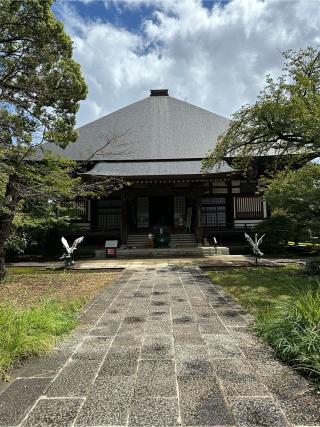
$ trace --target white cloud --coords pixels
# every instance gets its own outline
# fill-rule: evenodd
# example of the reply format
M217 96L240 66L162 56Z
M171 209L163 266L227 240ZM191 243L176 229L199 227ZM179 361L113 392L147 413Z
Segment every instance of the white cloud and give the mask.
M208 10L197 0L123 0L117 3L117 7L138 8L142 3L152 5L155 9L152 18L144 21L140 33L134 33L102 21L85 21L78 16L70 3L59 3L59 13L74 41L76 58L80 63L89 87L89 98L82 103L78 118L79 126L148 95L150 88L169 88L170 94L225 116L229 116L244 104L253 102L263 86L266 73L278 75L281 69L282 57L281 52L290 48L301 48L320 43L319 33L320 21L319 2L315 0L280 1L270 0L234 0Z

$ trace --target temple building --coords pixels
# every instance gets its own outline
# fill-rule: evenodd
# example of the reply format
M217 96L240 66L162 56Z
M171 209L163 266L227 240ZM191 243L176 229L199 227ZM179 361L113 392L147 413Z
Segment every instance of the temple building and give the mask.
M266 205L262 197L256 195L258 175L252 180L245 179L240 171L231 167L227 161L214 167L205 174L201 170L203 158L214 148L218 138L228 128L229 120L221 116L170 96L167 90L151 90L150 96L103 117L79 128L79 136L76 142L68 145L65 151L50 145L50 150L79 162L86 161L88 166L83 175L84 179L98 179L105 176L123 180L129 184L105 198L79 201L78 206L79 225L85 235L92 240L98 236L107 239L117 239L123 249L145 247L147 235L161 229L171 237L170 247L202 246L216 237L220 245L225 246L236 234L243 236L243 227L249 228L268 216Z

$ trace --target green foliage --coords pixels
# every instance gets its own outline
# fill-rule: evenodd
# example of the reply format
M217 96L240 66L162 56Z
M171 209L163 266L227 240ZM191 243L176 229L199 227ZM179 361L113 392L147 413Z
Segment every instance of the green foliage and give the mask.
M208 168L216 164L227 156L234 157L237 165L248 167L254 156L265 156L276 153L277 156L269 158L268 165L269 169L283 163L292 160L288 154L294 154L295 160L319 156L320 152L320 53L317 49L310 47L304 50L290 51L283 53L285 61L283 68L283 74L275 81L271 76L267 76L265 89L261 92L254 105L244 105L239 111L234 114L230 126L226 132L220 139L215 150L204 160L204 168Z
M29 162L20 166L20 179L16 186L18 188L20 201L16 207L13 220L4 246L7 259L12 261L28 247L32 241L37 241L44 246L46 238L52 233L67 229L70 225L71 218L68 212L61 203L67 200L71 206L75 203L73 199L75 195L81 193L81 178L73 176L74 166L74 162L64 159L57 159L50 155L46 155L41 164ZM10 214L10 208L9 210L4 202L0 208L0 215Z
M282 75L276 81L268 75L266 85L254 104L244 106L234 115L227 131L219 140L216 149L204 160L204 168L208 168L226 158L233 159L235 165L243 168L247 172L256 165L256 158L261 156L260 163L271 174L259 182L264 187L264 193L274 217L258 226L256 230L267 234L262 247L266 251L280 250L289 236L295 240L300 236L304 241L320 234L320 164L310 163L297 170L292 170L293 166L300 166L320 155L320 53L318 49L310 47L304 50L290 51L283 53L285 62ZM288 229L287 238L282 229Z
M46 227L43 231L42 227L38 229L38 235L36 239L38 241L38 245L43 248L43 250L49 257L53 257L62 256L63 250L61 243L61 237L67 233L71 233L76 234L78 231L78 226L75 224L66 223L61 221L51 225L51 227Z
M77 134L74 130L75 120L75 115L78 110L80 100L85 99L87 92L87 88L81 74L79 65L72 59L72 40L65 32L62 23L57 20L51 10L52 0L0 0L0 24L1 28L0 53L0 76L1 98L0 121L1 126L0 139L5 151L9 149L9 154L20 156L23 148L28 149L35 139L35 132L40 131L42 135L37 135L38 140L44 138L62 146L76 139ZM16 143L12 149L12 141Z
M5 378L13 363L32 355L37 355L49 351L57 341L57 337L62 336L70 332L76 325L76 318L75 314L84 302L75 300L64 304L58 301L48 301L37 307L27 308L18 308L9 304L4 304L0 305L0 377Z
M309 259L306 261L305 272L310 275L320 275L320 257L316 258Z
M11 262L16 261L16 259L18 255L23 253L27 247L28 245L28 237L27 233L23 230L13 230L10 234L6 241L4 246L6 255L6 259Z
M51 9L54 0L0 0L0 26L1 30L0 45L0 281L4 275L4 245L12 233L32 235L41 227L44 232L55 224L71 222L66 210L62 208L62 203L72 203L76 198L105 195L123 186L121 179L103 179L92 182L83 182L78 173L85 171L86 163L80 165L66 159L56 157L46 152L44 143L51 143L63 148L77 139L77 133L75 129L76 116L81 100L86 99L87 87L81 73L80 66L73 59L72 39L65 32L62 23L57 20ZM15 242L15 249L21 249L21 244L15 238L5 244L11 248Z
M259 335L271 345L276 351L278 356L295 367L313 376L314 379L320 383L320 355L319 351L320 345L320 289L319 284L320 276L307 276L302 268L293 265L277 268L260 267L254 268L233 268L214 270L207 273L211 280L221 286L255 317L253 327Z
M303 268L294 264L277 268L260 267L236 268L221 269L209 271L208 275L213 282L221 286L229 293L239 301L242 306L248 310L251 314L255 315L261 310L274 307L281 301L287 300L290 296L294 296L299 291L311 286L313 289L317 289L319 277L315 276L312 277L305 275Z
M5 247L6 251L16 251L20 253L23 253L28 243L26 233L24 232L16 233L18 232L14 232L12 233L11 233L5 244Z
M294 229L290 220L287 216L279 214L273 214L270 218L266 219L260 223L255 226L254 231L260 235L265 234L264 240L261 245L261 248L264 253L280 252L283 251L289 240L295 237L294 234Z
M74 176L75 164L66 160L55 158L40 151L44 142L51 142L62 147L76 140L77 134L74 128L80 101L86 98L87 88L78 64L72 58L72 40L65 32L62 23L58 21L51 10L52 0L0 0L0 26L1 30L0 45L0 266L0 281L4 274L4 246L12 231L20 232L20 226L12 225L17 213L28 211L30 218L57 216L57 208L61 200L73 199L78 193L80 179Z
M259 313L254 326L255 331L274 348L278 357L294 366L295 368L305 372L320 383L320 331L319 327L320 323L320 286L317 290L307 289L300 292L286 301L281 303L274 309Z
M282 212L290 222L294 231L297 236L301 236L303 240L307 240L312 235L317 236L320 232L320 165L315 163L308 163L299 169L295 170L286 169L269 178L264 178L261 183L266 186L264 192L268 202L272 209L273 213Z
M20 255L29 250L33 242L37 248L42 250L44 255L51 257L56 257L60 254L62 256L61 236L68 234L78 234L78 224L70 222L72 218L63 214L63 208L61 213L56 213L57 208L51 211L46 212L47 216L43 217L21 212L17 214L14 222L11 228L11 232L5 244L6 259L11 262L16 261Z

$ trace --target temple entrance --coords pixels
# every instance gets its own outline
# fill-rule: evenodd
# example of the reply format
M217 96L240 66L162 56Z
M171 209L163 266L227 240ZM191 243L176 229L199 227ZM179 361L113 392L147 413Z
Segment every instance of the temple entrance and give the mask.
M150 197L149 202L150 226L173 226L173 196L169 197Z
M144 230L149 228L153 230L160 226L166 228L166 231L172 232L173 230L180 231L184 230L187 226L186 222L187 218L187 209L189 205L184 195L168 196L140 196L135 200L128 203L128 217L130 230Z

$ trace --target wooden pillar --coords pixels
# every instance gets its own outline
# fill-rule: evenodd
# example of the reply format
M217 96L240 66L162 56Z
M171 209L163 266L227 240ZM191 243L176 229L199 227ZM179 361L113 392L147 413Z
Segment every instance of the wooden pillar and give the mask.
M91 208L92 210L91 203L91 199L88 199L87 202L87 222L91 223L90 224L91 226L92 215Z
M95 231L97 228L97 201L96 199L92 199L90 205L90 227L91 231Z
M195 224L195 232L198 244L203 244L203 232L201 222L201 199L200 197L196 197L195 200L195 209L196 213Z
M234 222L234 207L232 189L232 184L231 180L228 180L227 183L227 189L228 191L226 199L226 218L227 226L233 226Z
M127 244L128 234L128 216L127 201L126 196L128 195L124 191L121 195L121 244Z
M266 219L268 218L267 205L266 198L267 197L263 196L263 202L262 200L263 206L263 218Z

